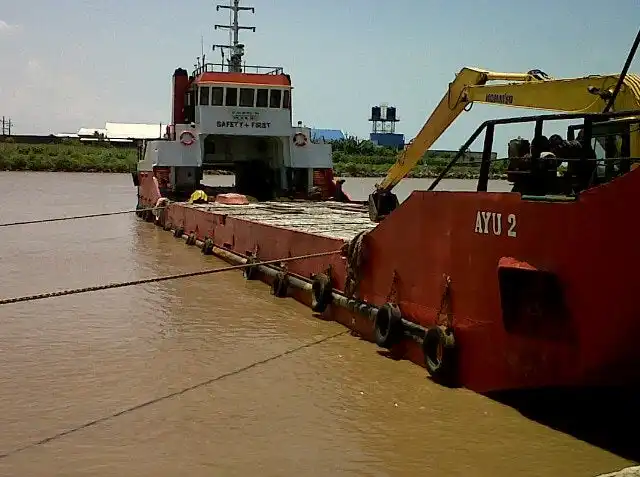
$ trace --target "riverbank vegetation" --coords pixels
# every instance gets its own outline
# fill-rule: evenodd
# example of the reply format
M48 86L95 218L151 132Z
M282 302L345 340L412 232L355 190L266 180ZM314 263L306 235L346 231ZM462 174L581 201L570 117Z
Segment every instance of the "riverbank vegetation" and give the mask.
M134 169L137 159L137 152L135 148L110 146L103 143L81 143L77 141L69 141L56 144L28 144L5 142L0 143L0 170L11 171L81 172L128 172Z
M384 177L389 169L395 162L398 156L398 151L394 149L375 145L370 141L349 137L342 140L332 142L334 167L338 176L345 177ZM417 165L408 176L415 178L428 178L437 177L455 156L457 152L434 152L428 151L420 160ZM480 153L459 159L458 164L453 166L446 177L464 179L473 179L478 177L480 162ZM492 178L500 179L506 177L506 161L501 160L492 163L490 174Z
M103 172L121 173L134 171L138 153L134 147L116 146L103 141L86 142L70 139L54 144L34 144L14 143L9 137L0 144L0 170L11 171ZM369 141L349 137L345 139L332 142L334 166L336 175L342 177L383 177L396 159L398 153L394 149L378 146ZM440 174L455 154L451 153L434 153L428 152L409 175L409 177L423 178L434 177ZM471 179L477 177L479 166L478 159L471 158L452 168L447 177ZM498 161L492 167L491 175L495 178L503 177L506 164L502 161Z

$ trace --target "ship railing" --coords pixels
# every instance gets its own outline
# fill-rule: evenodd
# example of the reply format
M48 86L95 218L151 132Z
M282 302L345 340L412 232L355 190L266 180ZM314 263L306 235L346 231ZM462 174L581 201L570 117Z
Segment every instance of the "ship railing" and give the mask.
M259 65L242 65L242 73L266 74L277 75L283 74L284 70L282 67ZM206 63L194 69L193 76L197 76L203 73L210 72L229 72L229 66L222 63Z
M571 125L568 129L569 138L573 137L573 130L582 129L584 135L583 140L586 145L591 143L593 126L599 125L610 122L622 125L626 124L636 126L629 128L628 133L639 133L638 126L640 110L628 110L605 113L563 113L516 117L484 121L460 148L456 155L445 167L431 184L427 190L432 191L458 162L464 157L473 143L484 133L484 143L477 186L477 192L487 192L491 165L494 157L493 148L495 126L525 123L535 123L535 129L534 136L541 136L544 123L549 121L570 120L583 120L583 124L577 125ZM569 162L587 160L598 162L624 162L624 169L628 169L632 163L639 163L640 157L618 157L607 159L574 159L558 158L564 161Z

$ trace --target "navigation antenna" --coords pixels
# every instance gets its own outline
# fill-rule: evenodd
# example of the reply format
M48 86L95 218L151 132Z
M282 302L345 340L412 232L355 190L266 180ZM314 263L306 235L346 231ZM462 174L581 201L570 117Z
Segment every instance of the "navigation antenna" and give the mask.
M244 26L240 26L238 22L238 13L241 11L251 11L251 13L255 13L254 7L239 6L240 0L230 0L230 5L216 5L216 11L223 9L230 9L231 16L229 25L222 25L216 24L213 29L224 28L229 29L232 40L229 45L213 45L213 50L220 48L224 59L224 49L231 49L230 57L228 61L228 67L230 72L243 72L242 59L244 52L244 45L239 42L239 30L244 29L256 31L256 27Z

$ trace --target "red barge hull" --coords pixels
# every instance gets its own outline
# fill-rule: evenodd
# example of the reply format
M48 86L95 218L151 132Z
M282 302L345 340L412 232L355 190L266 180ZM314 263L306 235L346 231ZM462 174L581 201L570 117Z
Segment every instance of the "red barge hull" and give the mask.
M640 161L640 81L633 75L597 76L557 80L536 69L525 73L501 73L463 67L432 114L364 204L331 202L327 199L345 200L340 181L333 183L333 148L301 123L292 127L292 81L281 67L246 66L243 61L244 47L239 37L238 12L251 9L231 4L233 43L219 47L230 50L229 58L216 65L199 59L192 74L179 67L173 74L172 121L162 138L140 142L134 183L138 188L139 215L211 253L233 262L246 262L245 278L259 277L270 283L276 296L292 296L394 353L426 367L432 379L447 385L460 385L479 392L542 387L625 385L640 382L640 301L635 298L635 273L640 267L640 231L628 217L638 203L640 170L631 168ZM568 113L484 121L426 191L416 191L400 205L392 190L454 121L475 102L564 111ZM509 142L507 171L517 193L486 192L495 154L493 148L495 126L528 122L534 129L532 142L520 138ZM484 142L476 192L435 192L431 190L465 154L482 133ZM234 191L243 195L244 204L174 202L191 195L224 197L225 188L207 189L201 182L205 170L234 170ZM558 135L544 136L544 125L556 121L582 121L568 126L566 140ZM295 196L307 200L248 203L248 195L260 200ZM291 261L268 265L255 263L297 257ZM395 109L387 109L385 119L396 122ZM381 118L381 108L372 108L372 119Z
M272 202L244 205L170 203L154 218L157 224L189 238L188 242L209 240L215 254L233 260L255 256L260 262L342 249L357 236L361 237L359 281L353 300L345 289L349 272L346 254L291 261L286 266L286 274L310 285L306 287L291 287L288 295L311 306L313 277L327 272L336 296L343 296L343 306L330 303L322 313L370 340L375 340L375 312L387 303L396 306L414 339L398 339L390 346L392 354L426 365L419 331L436 326L455 332L455 384L480 392L525 388L630 384L640 380L640 348L635 341L640 334L640 301L635 298L635 274L640 264L639 231L634 221L626 220L638 201L636 192L640 187L640 169L636 169L612 181L586 191L573 201L529 200L517 193L416 191L379 225L370 222L365 205L324 202ZM140 172L139 207L153 207L161 197L156 177ZM259 273L264 282L273 283L272 275Z

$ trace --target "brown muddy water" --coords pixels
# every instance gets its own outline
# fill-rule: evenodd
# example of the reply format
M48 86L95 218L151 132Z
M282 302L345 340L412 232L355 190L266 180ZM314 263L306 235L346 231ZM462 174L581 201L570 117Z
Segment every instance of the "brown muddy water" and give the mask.
M307 308L295 302L272 297L266 285L245 281L235 272L0 306L0 475L7 476L212 476L286 476L293 475L326 476L593 476L633 464L636 457L612 447L594 445L548 422L527 418L516 407L464 390L448 390L431 383L421 367L381 356L374 345L344 333L311 346L302 346L345 331L340 325L315 319ZM0 228L0 294L2 298L186 271L224 264L185 246L167 233L130 215ZM0 173L0 223L134 208L135 194L130 175L34 173ZM351 179L345 189L361 199L375 181ZM399 195L404 198L412 187L426 188L427 180L402 183ZM468 181L451 181L447 187L471 189ZM618 432L608 428L590 431L591 437ZM156 399L152 404L117 414ZM274 358L245 370L249 364Z

